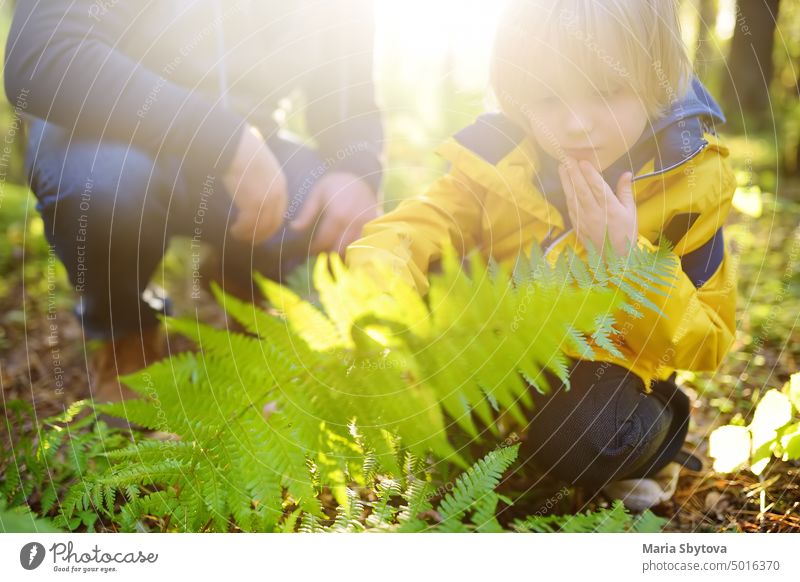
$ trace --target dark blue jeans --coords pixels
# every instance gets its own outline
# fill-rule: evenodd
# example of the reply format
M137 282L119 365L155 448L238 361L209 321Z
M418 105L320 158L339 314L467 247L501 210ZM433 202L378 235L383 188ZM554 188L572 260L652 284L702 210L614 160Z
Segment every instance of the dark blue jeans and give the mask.
M269 241L255 247L232 239L228 233L238 213L220 177L204 168L188 168L178 156L154 156L120 142L72 137L63 128L34 118L28 123L29 133L26 160L26 172L44 223L45 235L65 268L78 295L77 309L87 337L101 339L117 338L157 324L156 310L141 297L174 235L190 236L193 249L208 245L220 252L226 281L237 280L249 284L253 270L277 281L307 259L310 233L298 233L288 228L288 222L296 216L325 167L315 152L299 144L276 136L266 141L280 162L287 178L289 201L282 228Z

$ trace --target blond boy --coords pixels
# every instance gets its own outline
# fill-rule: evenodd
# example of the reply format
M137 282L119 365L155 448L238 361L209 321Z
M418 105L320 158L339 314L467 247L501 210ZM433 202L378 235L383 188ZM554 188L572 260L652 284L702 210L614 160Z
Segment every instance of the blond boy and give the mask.
M716 371L732 344L735 328L736 285L734 267L724 244L723 229L735 186L727 149L716 136L715 126L725 121L720 109L692 73L680 33L675 2L668 0L513 0L498 28L490 81L501 112L484 115L438 148L451 167L423 196L402 202L397 209L367 224L362 238L347 249L347 263L354 269L389 263L422 293L427 292L427 274L441 256L441 241L448 238L462 252L478 249L486 256L507 264L539 244L550 261L570 247L583 257L587 240L600 249L607 238L617 254L626 255L634 244L654 251L661 235L671 242L675 256L675 282L666 295L649 294L665 316L647 310L640 320L620 311L615 316L625 358L607 355L592 363L567 352L573 362L570 392L559 387L546 397L534 392L537 408L529 426L530 460L557 478L625 498L629 506L640 509L670 498L681 463L699 470L699 461L681 450L688 431L689 399L674 383L675 370Z

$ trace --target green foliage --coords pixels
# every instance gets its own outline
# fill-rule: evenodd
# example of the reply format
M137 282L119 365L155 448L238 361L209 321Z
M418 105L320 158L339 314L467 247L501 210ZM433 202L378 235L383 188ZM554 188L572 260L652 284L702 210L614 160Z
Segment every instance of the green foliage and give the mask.
M557 516L533 516L514 522L513 526L516 531L522 532L549 533L553 532L570 533L621 533L625 532L638 533L659 533L668 520L655 516L651 511L647 510L639 516L633 516L627 512L621 500L615 500L611 508L581 514Z
M406 487L402 489L396 481L388 480L378 483L375 489L377 496L376 501L365 503L358 502L355 492L349 492L354 500L350 507L357 507L356 511L339 511L333 525L324 527L313 516L306 520L300 530L307 533L364 531L366 525L370 531L459 533L474 532L555 532L578 533L594 532L617 533L629 532L644 533L659 533L667 521L648 510L638 516L630 515L620 500L616 500L611 508L583 514L560 516L533 516L513 522L511 530L504 529L496 519L495 512L499 501L511 504L508 500L495 491L503 474L517 458L518 444L493 450L456 479L449 493L440 500L434 509L432 500L435 496L430 483L416 476L408 476ZM358 516L365 511L371 512L363 522ZM393 509L392 500L399 498L399 509Z
M248 333L221 331L192 320L167 320L169 328L195 340L200 351L180 354L122 379L143 398L98 408L147 428L175 435L170 441L137 443L106 455L111 468L75 486L62 504L66 516L93 509L128 531L155 529L185 531L278 531L299 523L302 531L316 531L326 519L319 495L329 490L338 505L334 529L357 532L365 508L354 491L382 474L377 493L390 496L404 455L423 460L429 454L466 469L472 461L449 442L447 425L452 421L478 443L489 433L499 437L498 413L507 413L524 425L532 386L545 393L549 388L541 372L547 368L569 385L563 346L570 343L590 358L613 346L613 310L632 309L627 298L647 306L641 291L655 283L668 284L670 254L666 245L656 256L638 248L627 261L591 252L586 265L570 252L551 266L535 247L529 259L519 259L510 275L500 265L485 265L476 253L469 258L470 275L463 270L451 247L445 255L442 275L433 275L427 300L388 273L382 279L346 270L336 255L318 260L313 273L321 309L286 288L265 280L259 281L274 310L270 312L218 293L219 302ZM488 494L509 462L509 452L496 453L496 465L479 464L469 470L440 507L442 531L499 530L494 514L499 498ZM385 519L393 513L385 501L373 519ZM128 501L117 516L115 501L120 494ZM462 523L467 513L473 514L470 527ZM283 520L288 509L294 523ZM413 516L402 526L412 529Z
M495 517L495 510L499 497L493 492L505 470L517 456L519 445L512 446L490 452L486 459L482 459L457 480L454 490L443 499L438 508L441 519L437 529L444 532L465 532L467 527L462 523L463 516L471 509L475 510L471 520L480 531L500 531L501 528Z
M6 234L7 240L6 244L0 245L0 273L4 274L16 266L15 255L24 247L24 232L28 224L28 209L25 203L30 193L26 188L9 184L3 184L3 195L0 199L0 229Z
M518 444L491 451L455 480L450 491L434 508L432 502L436 492L425 478L415 474L408 475L405 488L393 479L384 479L376 483L374 488L376 500L362 504L353 490L347 490L351 501L347 509L339 508L334 523L326 528L313 516L308 516L299 530L306 533L327 532L348 532L365 531L365 524L370 531L399 532L438 532L442 533L467 532L504 531L495 518L495 508L501 496L494 491L504 473L517 457ZM361 516L365 511L369 511L369 516L362 520ZM411 456L410 465L416 466Z
M769 386L774 385L777 376L781 385L796 369L796 354L800 353L800 336L797 332L797 314L800 310L800 270L797 266L798 249L800 244L800 203L791 201L791 195L779 196L766 192L760 195L758 204L763 206L760 219L749 214L737 203L738 191L733 204L739 211L732 214L733 221L726 229L726 236L730 239L736 261L738 293L736 348L729 353L718 373L712 374L681 371L680 377L684 386L697 391L704 402L715 408L726 417L737 413L749 418L758 401ZM738 173L740 187L757 189L754 184L765 184L758 173L759 169L769 167L766 160L761 160L741 145L755 141L742 138L729 145L739 158L733 165L743 170ZM748 172L752 160L755 169Z
M47 284L56 284L62 289L65 278L65 272L63 267L50 252L47 241L43 234L43 222L34 209L35 199L27 187L0 181L0 232L4 233L4 241L0 248L0 300L10 298L10 294L19 283L25 282L28 294L27 298L34 305L26 304L27 309L38 306L40 297L47 297ZM4 319L9 320L9 313L4 313ZM64 300L60 297L56 300L60 303Z
M114 506L114 491L107 491L105 499L99 501L89 496L72 501L71 497L87 483L91 482L90 475L105 472L110 466L108 459L109 452L124 447L130 443L130 434L108 426L89 413L89 405L84 401L77 401L61 414L42 421L33 434L23 435L10 446L0 449L0 470L4 478L0 481L0 503L6 503L10 506L33 507L40 516L55 516L55 523L61 527L94 531L104 505ZM34 413L30 406L22 401L11 401L5 407L6 429L10 435L13 426L19 428L33 423Z
M34 208L36 200L27 187L14 184L3 179L11 176L0 176L0 230L3 234L3 242L0 246L0 325L0 350L12 349L22 336L36 335L37 320L56 309L66 309L69 302L68 285L65 269L51 249L43 232L43 222ZM11 166L21 165L22 155L15 159L12 155ZM3 173L16 174L14 170L6 165ZM24 307L20 299L24 290L25 296ZM6 152L11 147L6 141Z
M755 475L761 475L773 457L780 458L784 461L800 459L800 373L795 373L785 385L782 391L774 390L767 391L757 405L752 421L749 425L731 424L716 429L710 436L709 453L715 460L714 469L721 472L732 472L746 466Z
M30 511L27 506L23 506L11 508L7 508L4 500L0 499L0 533L57 533L61 532L48 520L40 518Z

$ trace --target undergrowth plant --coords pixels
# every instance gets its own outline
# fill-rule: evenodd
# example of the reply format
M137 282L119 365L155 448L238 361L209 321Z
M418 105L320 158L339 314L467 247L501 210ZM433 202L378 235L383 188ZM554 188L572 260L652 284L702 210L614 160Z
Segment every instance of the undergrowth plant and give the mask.
M526 532L658 532L667 521L647 511L638 516L630 515L619 500L610 508L584 514L557 516L534 515L501 525L499 518L514 503L496 490L518 456L519 445L506 445L494 449L450 483L435 488L426 462L407 453L403 463L403 473L397 476L377 475L371 458L365 456L362 468L365 486L348 486L346 492L349 504L336 506L330 514L319 517L296 508L286 511L273 531L313 533L391 532L403 533ZM51 519L41 517L36 513L55 516L55 521L68 529L77 529L79 519L82 530L93 531L96 523L106 524L98 531L181 531L177 522L157 504L147 507L158 495L149 494L130 499L130 495L115 496L111 491L87 475L72 487L73 495L79 495L79 502L42 506L34 513L26 503L9 508L6 497L0 499L0 532L37 533L59 532ZM104 431L112 434L120 429L106 427L102 421L95 422L100 430L93 430L92 425L73 420L74 416L66 421L76 424L68 429L81 443L94 442L93 450L102 447ZM67 427L49 418L41 434L56 432ZM41 479L54 489L63 490L64 482L50 481L41 473ZM72 407L73 413L90 408L89 403L81 402ZM46 464L40 457L31 463ZM106 456L116 456L113 447ZM108 442L111 447L120 443Z
M520 258L511 271L471 254L468 275L451 247L444 253L442 274L432 275L428 297L422 298L388 270L379 278L346 269L336 255L318 259L313 273L320 307L279 284L258 279L271 308L267 309L215 292L224 309L245 331L218 330L191 319L167 319L168 329L194 339L198 352L178 354L122 380L142 398L97 408L172 437L167 440L149 439L105 454L111 466L74 486L62 503L62 526L74 529L74 513L88 507L126 531L301 531L374 529L427 530L431 525L417 517L430 511L437 512L436 531L496 531L500 527L494 516L501 498L490 491L516 455L515 447L494 451L476 465L466 449L455 447L448 436L456 426L479 444L502 438L501 413L524 425L532 402L529 390L549 391L543 372L546 368L569 387L564 345L570 345L589 360L605 352L621 356L614 340L614 311L621 310L641 316L633 304L657 311L644 292L665 293L674 264L668 243L662 240L657 253L637 248L625 259L589 251L585 262L569 251L551 265L534 246L529 258ZM406 479L408 459L430 459L466 470L460 485L433 510L423 491L424 483ZM377 500L366 512L362 492L374 490ZM336 516L322 500L329 494L335 500ZM407 509L395 510L398 492Z
M7 518L18 524L31 521L28 508L34 508L40 516L53 516L64 527L94 532L99 515L90 503L72 507L65 513L61 502L68 489L78 490L85 483L91 482L92 476L105 472L111 465L107 452L124 448L131 444L131 434L110 426L89 413L88 404L83 401L75 402L61 414L42 420L37 427L34 411L30 405L21 401L11 401L4 407L6 426L9 435L21 432L0 450L0 502L16 510L6 513ZM16 508L24 508L19 514ZM109 490L106 495L115 495Z
M741 418L736 418L731 424L718 428L710 435L709 454L715 459L714 469L721 472L733 472L747 467L755 476L761 475L774 457L787 461L800 459L800 373L794 373L781 390L772 389L767 391L758 402L751 422L746 426Z

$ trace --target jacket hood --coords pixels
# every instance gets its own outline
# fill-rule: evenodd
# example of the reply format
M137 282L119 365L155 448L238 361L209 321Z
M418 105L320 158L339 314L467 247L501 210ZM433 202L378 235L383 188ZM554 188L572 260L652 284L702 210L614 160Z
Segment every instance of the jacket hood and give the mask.
M711 126L724 124L726 120L720 107L697 77L693 77L688 91L684 97L672 104L667 112L652 123L652 133L659 133L665 129L690 118L704 118Z
M682 99L674 102L665 114L650 124L634 148L643 150L643 154L649 154L651 158L655 158L655 172L660 171L681 163L693 155L701 145L705 145L704 135L706 132L715 134L718 126L724 124L726 120L719 106L697 77L693 77L690 88Z
M715 133L718 126L725 123L725 118L719 106L697 77L693 77L690 87L683 98L674 102L662 116L648 124L642 135L633 147L602 173L607 183L614 187L625 171L638 173L650 160L654 160L654 173L662 172L681 164L692 157L707 144L704 136L706 132ZM533 179L536 186L550 202L560 210L565 221L569 224L569 217L558 173L558 162L536 146L540 162L539 170Z

